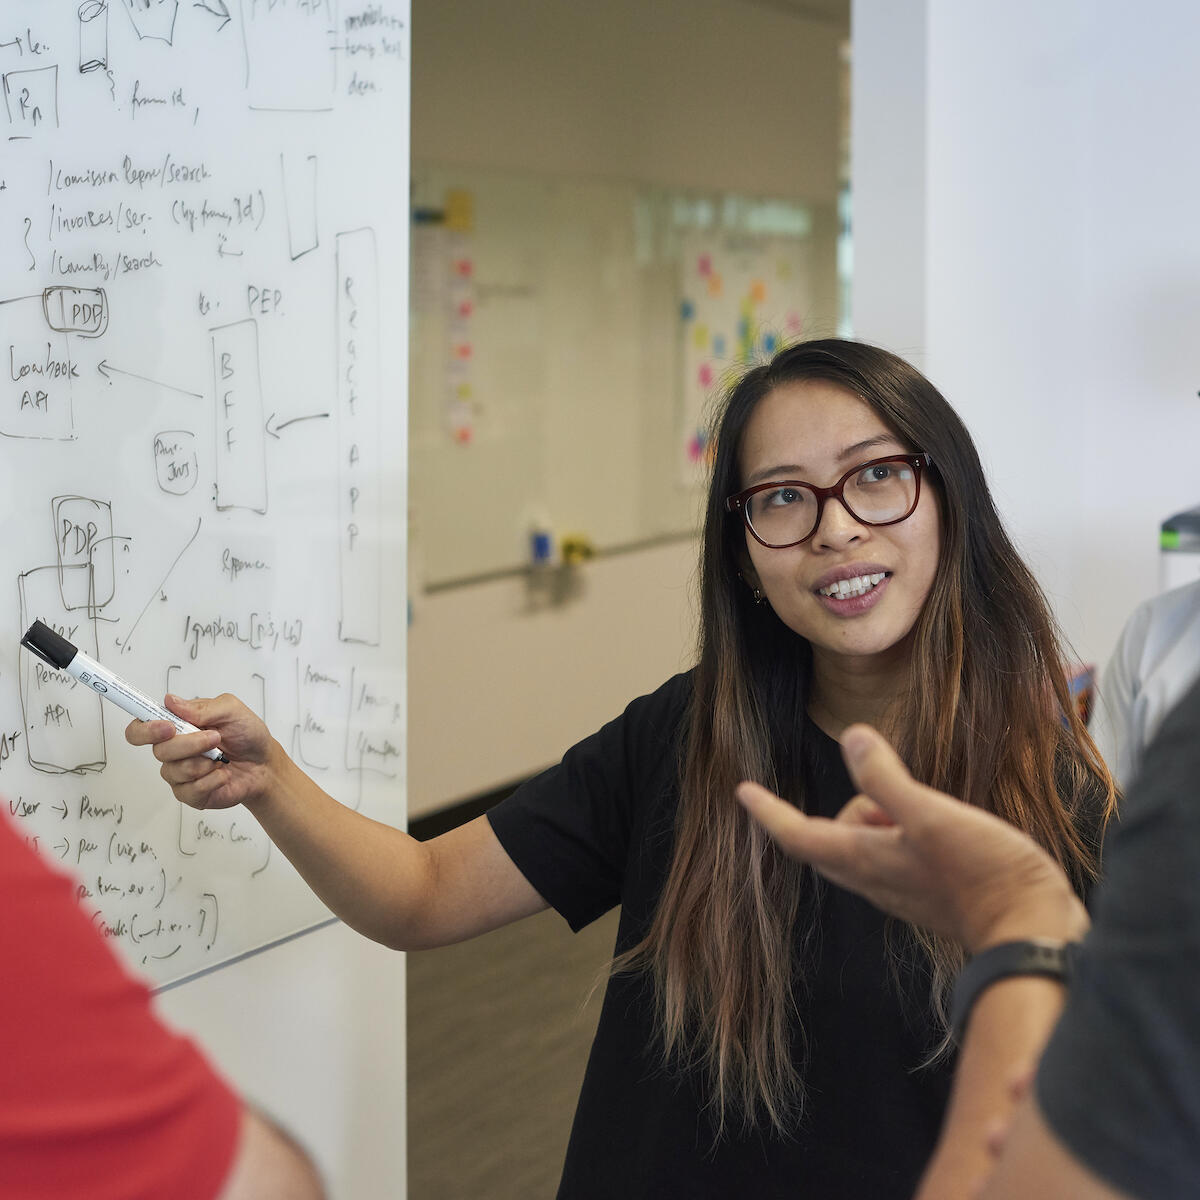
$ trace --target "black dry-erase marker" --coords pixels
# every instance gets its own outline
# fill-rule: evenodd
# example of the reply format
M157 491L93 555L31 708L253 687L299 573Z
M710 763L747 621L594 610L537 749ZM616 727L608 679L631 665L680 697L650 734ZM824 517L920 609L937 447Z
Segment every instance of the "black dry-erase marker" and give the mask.
M114 703L131 715L142 720L168 720L181 733L199 732L198 728L169 711L115 675L41 621L35 620L21 639L21 644L51 666L74 676L104 698ZM219 749L215 748L204 752L204 756L219 762L229 763L229 758Z

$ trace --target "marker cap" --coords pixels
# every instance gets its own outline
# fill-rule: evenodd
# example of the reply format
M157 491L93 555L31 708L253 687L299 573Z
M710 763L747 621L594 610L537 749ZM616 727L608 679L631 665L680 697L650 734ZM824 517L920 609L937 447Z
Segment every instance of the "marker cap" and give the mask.
M44 661L58 669L65 669L76 656L77 650L75 646L41 621L35 620L21 639L21 643Z

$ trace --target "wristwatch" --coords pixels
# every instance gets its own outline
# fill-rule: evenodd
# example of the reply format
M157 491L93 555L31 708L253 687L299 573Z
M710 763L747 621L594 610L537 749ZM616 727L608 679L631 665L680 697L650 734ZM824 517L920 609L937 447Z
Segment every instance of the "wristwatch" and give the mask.
M961 1044L970 1012L981 993L994 982L1015 975L1031 975L1048 977L1066 984L1070 981L1072 960L1078 943L1046 939L1031 939L997 944L972 957L961 971L954 986L951 1008L951 1029L955 1040Z

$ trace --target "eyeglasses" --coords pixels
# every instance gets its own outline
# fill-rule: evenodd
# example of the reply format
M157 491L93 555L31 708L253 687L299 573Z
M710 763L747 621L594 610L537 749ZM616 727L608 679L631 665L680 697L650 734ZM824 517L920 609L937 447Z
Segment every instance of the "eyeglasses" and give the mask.
M919 500L922 470L932 465L931 455L923 453L883 457L855 466L829 488L801 481L772 481L759 484L729 497L724 504L728 512L740 512L751 535L766 548L783 549L801 544L813 536L820 524L826 500L837 498L856 521L868 526L885 526L901 522L911 516Z

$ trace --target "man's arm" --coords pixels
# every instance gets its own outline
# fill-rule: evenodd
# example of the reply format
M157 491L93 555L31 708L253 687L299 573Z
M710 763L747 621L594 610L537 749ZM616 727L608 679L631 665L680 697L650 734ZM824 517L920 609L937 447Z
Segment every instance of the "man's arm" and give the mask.
M1089 1170L1063 1146L1048 1125L1031 1093L1020 1105L1006 1138L1003 1151L979 1195L979 1200L1031 1200L1045 1194L1048 1181L1053 1181L1054 1195L1079 1200L1128 1200L1127 1193L1117 1191ZM1021 1003L1020 998L1013 993L1012 1002Z
M938 1143L914 1200L959 1200L976 1195L996 1163L989 1145L989 1134L1012 1120L1017 1107L1010 1083L1034 1069L1064 1005L1064 987L1052 979L1016 975L995 983L983 992L973 1008L959 1055L951 1095ZM1024 1200L1038 1192L1020 1193Z
M238 1150L229 1174L216 1200L324 1200L326 1194L316 1169L302 1148L281 1128L253 1109L245 1108L243 1114Z
M788 854L814 865L833 882L857 892L889 913L959 941L971 955L1006 942L1043 938L1064 942L1078 940L1088 928L1088 916L1061 869L1030 838L1005 821L916 783L888 743L876 731L857 725L842 735L846 762L861 792L834 821L806 816L755 784L739 785L738 798ZM1063 987L1052 979L1017 976L1000 980L981 993L970 1015L942 1135L917 1194L923 1200L960 1200L975 1194L993 1167L987 1139L993 1127L1011 1118L1014 1104L1008 1083L1036 1064L1063 1006Z

